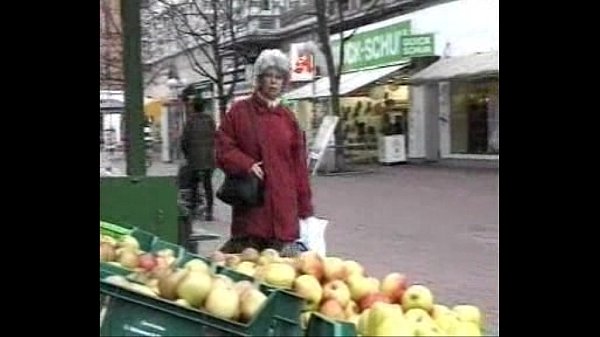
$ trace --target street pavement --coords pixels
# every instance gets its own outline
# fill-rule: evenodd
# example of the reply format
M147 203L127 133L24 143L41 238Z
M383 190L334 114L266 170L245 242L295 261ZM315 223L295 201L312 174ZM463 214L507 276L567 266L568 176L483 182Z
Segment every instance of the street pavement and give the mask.
M400 165L390 167L372 166L372 173L357 175L335 176L317 176L312 179L316 215L331 220L326 234L328 254L358 261L364 266L370 275L381 278L388 273L397 271L407 274L411 283L422 283L431 289L437 302L450 306L465 303L477 305L485 315L485 328L488 334L497 334L499 322L498 303L498 229L498 168L465 168L440 165ZM216 221L199 223L196 227L223 235L223 240L202 243L198 253L208 254L216 249L227 237L230 218L230 207L217 201L215 211ZM156 163L149 168L148 175L174 175L177 171L177 165ZM216 176L215 187L221 177Z

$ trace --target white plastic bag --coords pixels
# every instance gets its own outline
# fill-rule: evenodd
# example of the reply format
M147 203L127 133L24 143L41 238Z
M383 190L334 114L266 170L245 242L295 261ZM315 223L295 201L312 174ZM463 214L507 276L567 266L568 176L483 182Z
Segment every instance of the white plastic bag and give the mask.
M326 256L326 250L325 231L329 221L324 219L317 218L317 217L312 216L305 219L300 220L300 240L310 250L316 252L322 256Z

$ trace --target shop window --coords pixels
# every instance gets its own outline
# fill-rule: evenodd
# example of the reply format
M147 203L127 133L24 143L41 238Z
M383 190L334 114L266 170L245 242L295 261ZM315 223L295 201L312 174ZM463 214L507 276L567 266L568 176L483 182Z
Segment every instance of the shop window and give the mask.
M455 82L451 84L451 90L452 100L450 124L451 142L451 152L455 154L499 154L499 116L498 93L498 80L486 80L488 81L468 82Z

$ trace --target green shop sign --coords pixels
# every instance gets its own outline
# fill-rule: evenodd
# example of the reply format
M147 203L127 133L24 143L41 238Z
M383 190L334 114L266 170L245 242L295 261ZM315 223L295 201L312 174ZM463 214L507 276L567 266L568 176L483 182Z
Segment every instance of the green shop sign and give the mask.
M416 57L429 56L434 55L434 34L422 34L416 35L403 36L401 40L402 50L402 56L407 58L412 57Z
M370 67L381 66L407 60L411 57L433 55L433 34L428 34L411 36L411 22L408 20L393 25L355 35L344 43L344 71L356 70ZM334 54L334 58L339 58L339 53L340 41L336 40L332 42L332 50ZM424 44L424 37L429 37L430 45ZM427 53L425 47L429 47Z

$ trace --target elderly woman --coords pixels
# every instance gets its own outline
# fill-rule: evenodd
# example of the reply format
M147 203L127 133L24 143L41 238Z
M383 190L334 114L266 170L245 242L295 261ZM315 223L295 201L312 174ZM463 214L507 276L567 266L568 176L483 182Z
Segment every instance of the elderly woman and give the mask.
M313 211L303 135L293 114L279 103L282 89L288 82L290 69L287 57L280 50L264 50L257 59L254 67L255 83L255 90L251 97L234 103L222 122L216 135L216 151L217 165L227 174L235 175L246 174L254 174L263 181L264 191L264 204L256 207L232 207L231 239L219 250L226 253L238 253L246 247L252 247L260 251L269 248L277 249L283 257L297 254L295 242L299 237L299 220L311 216Z

